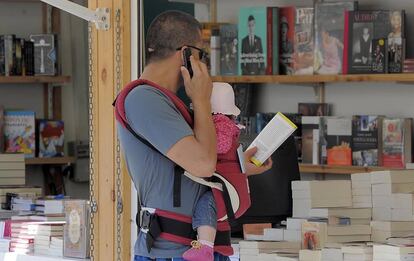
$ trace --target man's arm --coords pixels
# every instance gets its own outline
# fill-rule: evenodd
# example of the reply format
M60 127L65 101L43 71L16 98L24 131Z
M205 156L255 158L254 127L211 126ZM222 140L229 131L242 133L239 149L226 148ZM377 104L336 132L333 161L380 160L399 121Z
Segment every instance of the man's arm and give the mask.
M187 94L192 100L194 111L194 136L188 136L182 139L172 146L167 153L167 157L193 175L200 177L210 177L215 170L217 158L216 147L216 135L211 113L211 107L210 100L212 88L212 83L205 64L195 60L191 55L191 63L194 74L192 79L186 68L182 67L181 70Z

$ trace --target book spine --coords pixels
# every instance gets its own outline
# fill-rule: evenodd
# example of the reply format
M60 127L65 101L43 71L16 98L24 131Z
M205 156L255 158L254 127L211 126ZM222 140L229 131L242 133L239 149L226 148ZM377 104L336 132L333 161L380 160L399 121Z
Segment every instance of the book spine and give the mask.
M273 37L272 32L273 34L273 28L272 30L273 25L272 20L273 22L273 14L272 7L267 7L267 53L268 51L267 57L267 61L266 74L268 75L272 75L273 73L273 61L272 63L273 55L273 50L272 45Z
M5 43L4 36L2 35L0 35L0 76L4 76L5 74Z
M220 37L216 31L214 29L214 31L211 37L210 47L211 51L211 61L210 59L211 65L210 63L211 69L211 74L212 76L216 76L219 75L220 71Z
M15 66L14 71L15 69L15 75L22 75L23 65L22 44L22 39L18 38L16 38L14 39L15 51Z
M25 44L25 62L26 72L26 76L33 76L35 72L34 63L34 46L33 42L29 41L26 41Z
M273 54L272 52L273 58L272 57L273 69L273 74L275 75L279 75L279 35L280 33L279 28L280 30L279 23L279 16L280 18L279 12L279 8L275 7L273 9L273 22L272 20L273 28L273 44L272 49L273 47Z
M349 18L351 11L345 11L344 30L344 41L343 60L343 64L342 66L343 74L348 74L348 66L349 60L348 62L349 50L349 35L353 32L348 31L350 30L349 26L350 28L349 22L350 24L350 18Z

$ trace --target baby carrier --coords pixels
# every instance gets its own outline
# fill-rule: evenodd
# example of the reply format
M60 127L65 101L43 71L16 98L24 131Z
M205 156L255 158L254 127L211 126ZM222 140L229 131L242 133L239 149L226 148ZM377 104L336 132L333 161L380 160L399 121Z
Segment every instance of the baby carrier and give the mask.
M204 179L193 176L177 165L175 167L173 190L173 207L179 207L181 203L181 177L184 175L196 182L211 187L217 208L217 214L218 220L215 244L215 251L227 256L232 255L233 251L230 245L230 224L237 218L244 214L251 205L247 177L241 170L241 166L237 156L237 146L235 141L233 146L227 154L218 155L218 159L215 172L212 177L208 179ZM137 224L143 232L147 233L147 246L149 253L155 239L158 237L174 242L187 245L191 245L191 241L196 239L196 233L192 228L191 217L169 211L158 209L151 209L150 206L142 206L140 213L137 213ZM160 91L164 95L170 99L189 125L193 128L193 119L185 104L172 92L150 81L138 79L128 84L120 93L114 102L116 120L136 138L147 146L160 153L151 143L142 137L133 130L128 123L125 112L125 100L130 91L141 85L148 85Z

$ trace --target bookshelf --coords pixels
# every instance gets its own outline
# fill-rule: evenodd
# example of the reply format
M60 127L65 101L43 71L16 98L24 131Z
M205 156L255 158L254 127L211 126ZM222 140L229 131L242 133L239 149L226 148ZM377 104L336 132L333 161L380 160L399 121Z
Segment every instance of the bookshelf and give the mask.
M352 82L387 82L410 83L414 83L414 73L403 73L399 74L369 74L347 75L270 75L248 76L212 76L212 81L226 82L233 83L288 83L286 84L297 83L311 84L318 83L329 83Z
M62 84L67 83L71 81L71 77L69 76L0 76L0 84L33 84L37 83L50 84L58 84L56 83Z
M54 158L31 158L25 159L26 166L27 165L69 165L75 163L76 161L75 157L56 157Z

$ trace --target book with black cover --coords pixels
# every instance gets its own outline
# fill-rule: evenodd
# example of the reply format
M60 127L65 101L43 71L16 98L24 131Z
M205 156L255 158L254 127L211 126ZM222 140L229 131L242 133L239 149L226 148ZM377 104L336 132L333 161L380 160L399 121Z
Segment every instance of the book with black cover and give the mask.
M358 166L382 166L382 127L383 117L379 116L363 115L354 115L352 121L352 153L353 165Z
M343 73L345 74L372 73L372 54L374 50L372 44L372 39L404 37L404 23L405 11L374 10L376 11L349 11L345 13L345 43L343 69Z
M388 68L388 56L387 39L381 38L379 39L374 39L372 42L372 60L371 73L386 73Z
M345 11L357 10L358 2L319 2L315 4L315 35L314 72L316 74L324 75L331 74L341 74L342 70L344 43L344 37Z
M220 56L221 54L220 61L220 65L221 75L238 75L238 34L237 25L233 24L220 25L220 35L221 49Z
M387 44L388 50L388 72L391 73L402 73L403 69L403 61L405 58L405 39L400 37L398 38L388 38L388 46Z

